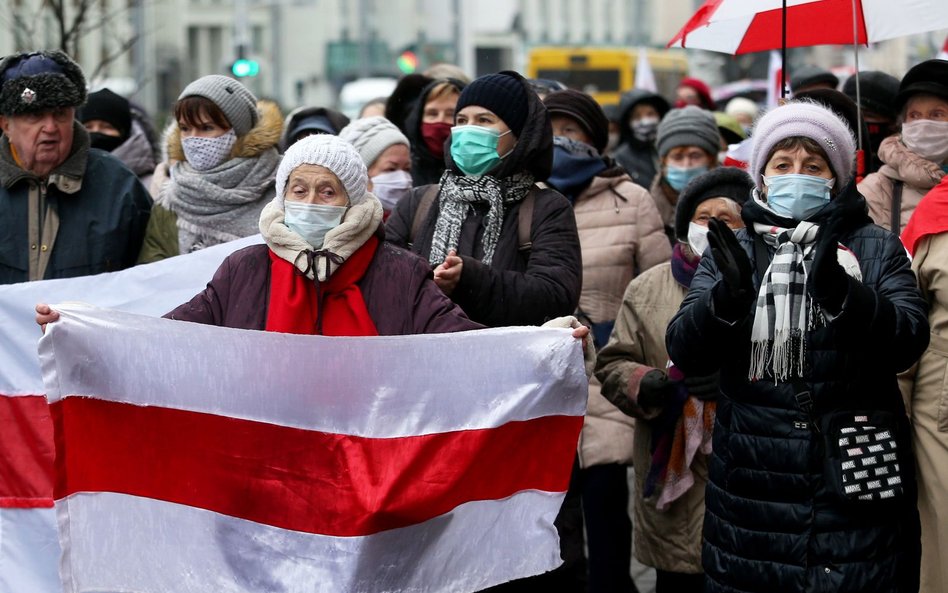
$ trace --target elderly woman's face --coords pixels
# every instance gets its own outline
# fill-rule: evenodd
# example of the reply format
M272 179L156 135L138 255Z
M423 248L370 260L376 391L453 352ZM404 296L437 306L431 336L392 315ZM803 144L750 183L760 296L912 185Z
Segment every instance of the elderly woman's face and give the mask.
M498 141L497 151L499 155L503 156L509 153L513 148L517 140L516 136L510 132L510 128L501 118L491 111L485 108L474 105L468 105L458 112L455 119L455 125L459 126L464 125L474 125L494 129L501 135Z
M348 205L348 197L343 185L337 176L328 169L319 165L303 164L295 168L290 174L286 186L284 198L288 201L322 205L343 206Z
M741 217L741 206L732 199L724 197L717 197L704 200L697 207L691 221L702 226L707 226L711 218L715 218L723 222L732 229L739 229L745 226Z
M789 174L801 174L830 179L834 177L831 167L823 156L809 152L802 145L789 149L778 149L767 162L763 174L765 176L777 176ZM761 189L766 196L766 185Z

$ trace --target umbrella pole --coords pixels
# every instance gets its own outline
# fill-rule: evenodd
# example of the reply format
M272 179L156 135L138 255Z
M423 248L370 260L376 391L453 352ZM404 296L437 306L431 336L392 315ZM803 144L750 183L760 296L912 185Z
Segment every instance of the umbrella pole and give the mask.
M857 180L861 180L865 174L865 151L863 147L862 129L861 100L861 94L859 74L858 26L857 25L857 0L852 0L853 14L853 31L854 63L856 82L857 126Z
M786 99L786 72L788 67L787 58L787 0L783 0L782 5L782 32L781 55L781 99Z

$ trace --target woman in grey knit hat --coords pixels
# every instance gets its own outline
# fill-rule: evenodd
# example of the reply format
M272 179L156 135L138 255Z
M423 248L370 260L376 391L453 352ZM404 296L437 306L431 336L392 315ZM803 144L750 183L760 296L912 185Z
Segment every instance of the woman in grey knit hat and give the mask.
M693 106L688 106L671 110L660 122L657 130L656 147L660 161L660 169L650 186L650 192L661 215L669 240L673 246L676 242L674 226L676 206L680 193L690 180L717 166L717 155L721 145L721 138L714 118L709 111Z
M138 263L147 263L255 234L261 209L274 197L274 179L280 158L277 147L282 131L282 117L277 107L269 102L258 102L255 96L238 81L221 75L209 75L194 81L184 89L174 107L174 122L166 131L164 147L166 159L156 168L151 190L155 203Z

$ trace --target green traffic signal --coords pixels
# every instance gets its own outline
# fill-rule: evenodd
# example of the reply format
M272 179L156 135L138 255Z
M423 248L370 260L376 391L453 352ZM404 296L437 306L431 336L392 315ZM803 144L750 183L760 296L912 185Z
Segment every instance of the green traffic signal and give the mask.
M254 60L241 58L233 62L231 69L235 77L252 77L258 75L259 71L259 66L258 62Z

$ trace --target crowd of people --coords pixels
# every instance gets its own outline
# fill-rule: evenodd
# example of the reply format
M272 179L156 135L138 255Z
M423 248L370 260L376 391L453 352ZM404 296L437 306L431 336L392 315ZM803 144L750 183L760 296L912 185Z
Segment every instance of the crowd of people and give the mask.
M564 565L549 573L501 585L496 591L636 592L629 570L632 556L657 571L656 592L948 592L948 473L948 416L943 390L948 341L948 301L941 290L948 253L948 62L935 59L916 64L899 79L883 72L860 72L843 83L829 71L808 66L791 75L792 98L767 112L745 97L734 98L719 112L704 82L685 77L672 97L635 89L607 111L585 92L503 71L471 79L454 67L405 77L390 97L373 100L355 121L326 106L303 106L286 115L232 78L212 74L189 83L171 108L172 119L160 135L140 107L106 88L90 94L80 66L60 51L8 55L0 66L0 283L66 278L128 268L260 233L265 242L230 254L201 293L167 314L166 318L245 329L334 336L423 334L517 325L568 327L589 345L589 398L569 489L556 522ZM39 303L36 322L45 327L58 313Z

